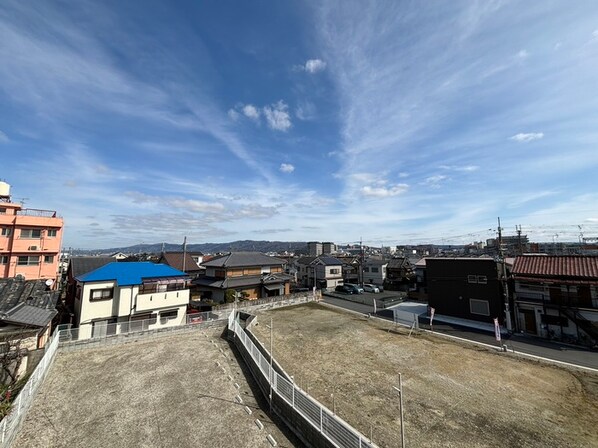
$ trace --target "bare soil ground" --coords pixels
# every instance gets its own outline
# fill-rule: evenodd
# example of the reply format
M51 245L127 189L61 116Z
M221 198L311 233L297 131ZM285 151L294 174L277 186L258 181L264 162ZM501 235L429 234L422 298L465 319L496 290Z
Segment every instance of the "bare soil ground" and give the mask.
M217 447L271 448L266 436L271 433L280 447L302 446L285 435L267 416L263 410L267 405L261 396L255 395L257 387L244 367L235 356L228 343L220 338L223 329L209 329L198 332L175 335L100 348L92 348L80 351L59 353L29 412L13 446L18 447ZM261 431L254 421L258 417L266 427ZM242 405L235 400L237 393L243 399ZM246 414L245 405L252 409L252 415Z
M471 345L452 342L429 334L415 334L408 338L408 329L395 329L392 324L312 303L259 313L254 333L268 348L270 332L266 325L273 318L274 356L290 375L294 375L296 383L329 408L333 409L333 395L337 414L382 447L400 447L399 400L392 386L398 386L398 371L403 375L406 443L410 447L598 447L598 375L556 367Z

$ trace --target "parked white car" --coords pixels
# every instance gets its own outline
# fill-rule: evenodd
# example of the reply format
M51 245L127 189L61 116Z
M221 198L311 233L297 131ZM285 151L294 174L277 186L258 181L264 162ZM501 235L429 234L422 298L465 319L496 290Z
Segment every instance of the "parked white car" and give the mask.
M364 283L363 288L365 292L379 293L380 291L380 290L376 285L372 284L365 284Z

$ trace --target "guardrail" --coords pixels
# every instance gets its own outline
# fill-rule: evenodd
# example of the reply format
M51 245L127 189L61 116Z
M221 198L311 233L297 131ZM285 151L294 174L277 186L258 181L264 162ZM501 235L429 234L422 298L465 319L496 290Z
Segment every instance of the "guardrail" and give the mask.
M271 366L267 350L268 358L264 356L245 331L237 320L235 310L229 317L229 328L239 339L265 379L272 388L272 393L276 393L280 397L310 425L336 447L341 448L376 448L376 445L355 429L301 389L281 375Z

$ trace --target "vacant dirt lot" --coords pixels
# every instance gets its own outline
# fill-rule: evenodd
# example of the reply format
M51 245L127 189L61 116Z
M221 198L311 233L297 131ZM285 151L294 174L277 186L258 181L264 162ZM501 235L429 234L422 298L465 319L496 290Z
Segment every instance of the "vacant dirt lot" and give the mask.
M267 417L260 407L265 405L263 398L256 398L245 376L246 370L238 364L226 341L219 339L223 329L197 332L74 352L59 353L27 416L26 420L13 447L227 447L271 447L266 438L271 433L281 447L300 446L289 441ZM258 417L266 427L261 431L254 422ZM243 405L234 400L237 393L242 397ZM252 410L252 415L246 414L245 405Z
M274 355L296 382L329 408L333 407L331 394L335 393L336 413L369 437L372 432L374 442L383 447L400 447L399 411L398 398L391 386L398 385L398 371L403 374L406 442L410 447L598 447L598 376L554 367L469 345L455 343L429 335L411 335L404 329L389 331L391 324L332 309L316 304L309 304L260 313L254 333L269 347L269 330L265 325L273 317L274 338Z

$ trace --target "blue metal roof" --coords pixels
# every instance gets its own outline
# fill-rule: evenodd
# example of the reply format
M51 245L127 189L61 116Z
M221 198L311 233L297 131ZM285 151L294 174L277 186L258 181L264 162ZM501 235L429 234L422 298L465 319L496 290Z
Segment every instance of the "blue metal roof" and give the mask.
M118 286L136 285L140 285L144 279L149 279L165 277L182 277L187 276L187 274L164 264L158 264L150 262L112 262L81 276L77 277L77 280L83 282L108 281L116 280Z

